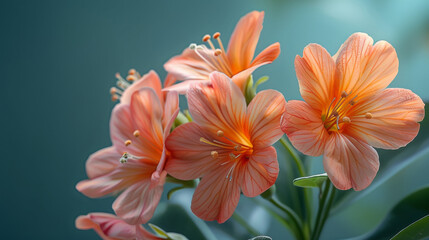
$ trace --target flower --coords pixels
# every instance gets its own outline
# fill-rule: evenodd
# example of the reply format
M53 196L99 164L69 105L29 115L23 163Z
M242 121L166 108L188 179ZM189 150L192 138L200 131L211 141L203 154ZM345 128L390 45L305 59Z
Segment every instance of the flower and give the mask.
M201 84L192 86L187 93L189 109L194 121L181 125L173 131L166 141L166 146L172 156L166 164L166 171L174 177L183 180L202 178L194 194L191 207L192 211L199 217L207 221L216 220L220 223L225 222L233 213L238 203L241 190L245 196L254 197L262 193L275 183L279 170L276 151L271 145L277 141L283 134L280 128L280 119L285 107L285 101L282 94L273 90L266 90L257 94L247 108L244 96L239 89L224 73L214 72L209 75L210 85Z
M146 239L159 240L164 238L158 237L149 232L144 228L140 225L131 225L114 215L105 213L90 213L90 214L83 216L78 217L75 222L76 228L83 230L94 229L101 238L105 240L123 240Z
M86 164L86 168L89 179L79 182L76 187L81 192L87 196L94 198L123 191L112 205L116 214L130 224L146 223L152 216L161 196L167 173L164 169L166 154L164 146L164 141L170 132L171 126L178 113L178 95L174 92L162 93L160 80L155 72L151 71L138 82L134 83L144 87L137 89L133 92L124 91L119 104L114 107L110 122L110 132L113 146L105 148L91 155Z
M296 148L305 154L313 156L324 155L323 162L324 168L335 187L342 190L352 188L356 190L361 190L367 187L373 180L379 168L378 154L373 147L388 149L396 149L404 146L414 139L419 130L419 123L424 117L424 104L418 96L409 90L398 88L386 88L395 77L398 71L398 59L394 48L385 41L380 41L373 45L373 39L364 33L355 33L342 45L337 53L332 57L324 48L316 44L310 44L304 49L303 57L297 56L295 60L295 66L301 94L305 101L288 101L282 121L282 128Z
M171 74L172 74L179 80L185 80L182 82L166 89L175 90L184 94L194 80L199 80L208 83L209 74L214 71L222 72L232 79L240 88L244 92L247 80L254 70L263 65L268 64L275 60L280 53L280 45L278 42L271 45L264 50L253 60L255 50L262 27L264 12L253 11L240 19L231 37L228 47L228 51L226 52L220 38L220 33L215 33L212 37L218 41L219 48L215 48L214 44L210 39L210 35L205 35L202 40L210 45L210 49L203 45L191 44L190 48L184 50L182 54L171 58L163 67Z

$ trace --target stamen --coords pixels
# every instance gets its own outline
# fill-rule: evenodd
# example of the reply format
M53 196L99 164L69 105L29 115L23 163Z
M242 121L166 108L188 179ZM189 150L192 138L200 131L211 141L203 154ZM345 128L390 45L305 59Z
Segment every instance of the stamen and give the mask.
M339 116L337 116L336 120L336 124L338 131L340 129L339 124Z
M126 79L127 80L131 82L135 81L136 80L137 80L136 76L132 75L128 75Z
M220 37L220 33L218 32L217 32L213 34L213 38L216 39L218 39Z
M348 117L343 117L342 121L345 123L350 123L351 121L352 120Z
M342 91L341 96L342 98L346 98L348 96L346 92L344 91Z
M123 163L122 164L127 162L129 157L128 153L126 151L121 157L119 161L121 162L119 163Z
M203 42L206 42L211 38L210 35L206 34L202 39Z
M114 87L111 87L110 90L110 94L113 95L117 92L118 89Z
M194 50L197 48L197 44L193 43L191 43L189 47L189 49Z
M220 130L218 130L216 134L217 134L218 137L223 137L224 136L224 132Z
M373 115L369 112L368 111L365 115L365 118L370 119L374 118L373 117Z
M125 146L128 146L132 143L131 140L127 140L124 142Z
M128 73L130 75L135 75L136 74L136 70L134 69L130 69Z
M218 49L216 49L214 53L215 56L218 56L222 54L222 50Z
M133 134L135 137L139 137L140 135L140 134L139 130L135 130L133 133Z
M111 100L114 102L118 100L119 98L119 96L115 94L116 95L112 95Z
M238 152L239 151L241 150L241 145L236 145L234 148L234 150Z
M211 155L213 159L219 158L218 157L219 155L217 151L211 151Z

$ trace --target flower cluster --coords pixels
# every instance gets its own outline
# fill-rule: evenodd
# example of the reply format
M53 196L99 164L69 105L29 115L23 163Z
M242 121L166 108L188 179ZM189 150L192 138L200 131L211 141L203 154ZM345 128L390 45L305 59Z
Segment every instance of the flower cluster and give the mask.
M218 33L203 36L203 40L209 46L192 44L181 55L171 58L164 66L168 73L163 87L157 74L153 70L142 76L135 70L130 70L126 79L117 74L117 87L111 88L112 100L120 100L113 110L110 122L110 134L113 145L98 151L89 157L86 164L88 179L78 183L76 189L90 198L119 194L112 207L116 215L101 213L92 213L78 218L75 225L80 229L93 229L104 239L163 239L150 233L140 225L149 222L160 200L165 182L169 179L176 181L199 180L192 200L191 209L200 219L222 223L232 216L242 194L248 197L257 197L275 184L279 171L276 149L272 146L285 133L295 148L305 154L313 156L323 155L324 168L335 187L344 190L349 189L362 190L372 182L379 168L378 156L374 148L395 149L406 145L418 134L419 122L424 118L424 105L421 99L409 90L401 89L386 89L398 72L398 60L394 48L384 40L373 45L373 41L368 35L360 33L353 34L333 57L322 46L311 44L304 49L303 57L297 56L294 61L303 101L290 100L287 104L282 94L274 90L261 91L247 104L246 89L250 86L251 74L256 68L274 61L280 53L279 43L272 44L254 58L254 53L262 27L264 13L254 11L243 17L236 26L226 51ZM186 94L189 111L188 120L182 121L177 118L180 113L178 94Z

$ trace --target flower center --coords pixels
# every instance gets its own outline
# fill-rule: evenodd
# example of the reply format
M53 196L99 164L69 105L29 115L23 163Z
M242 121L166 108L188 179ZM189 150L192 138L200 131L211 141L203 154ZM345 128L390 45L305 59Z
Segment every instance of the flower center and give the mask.
M116 87L112 87L110 90L111 97L112 101L117 101L122 95L125 89L129 87L133 82L141 78L141 75L134 69L130 69L128 73L128 75L125 80L119 73L116 73L115 77L117 78Z
M229 61L226 55L226 52L220 38L220 33L216 32L212 37L217 40L219 47L220 48L216 48L211 40L210 35L206 35L202 38L203 42L207 42L210 48L205 45L198 45L193 43L188 47L192 50L194 50L197 55L212 68L219 71L224 73L230 77L232 77L232 71L230 67Z
M223 131L220 130L216 133L219 138L211 141L203 137L200 138L200 141L215 147L216 148L212 151L210 153L213 159L221 159L226 161L220 165L232 164L226 176L226 179L232 180L232 174L234 169L238 162L243 158L248 159L253 152L253 146L249 146L245 144L237 142L225 136Z
M351 123L351 119L347 115L350 109L356 104L355 99L358 96L351 97L351 94L347 94L344 90L337 102L335 97L331 102L327 110L321 117L325 127L329 132L339 131L342 127L342 125L346 124Z

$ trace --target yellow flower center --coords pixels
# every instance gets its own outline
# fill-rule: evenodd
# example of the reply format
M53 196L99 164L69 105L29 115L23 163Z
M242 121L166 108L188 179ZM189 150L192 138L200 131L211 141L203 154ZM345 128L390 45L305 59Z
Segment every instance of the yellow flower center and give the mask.
M337 102L335 96L325 113L323 113L321 117L325 127L329 133L341 130L343 125L351 123L351 118L346 115L352 107L356 104L355 99L358 96L351 97L351 94L347 94L344 90Z
M211 151L210 153L213 159L219 159L226 160L221 165L232 163L232 165L227 173L226 177L230 182L232 179L232 174L233 170L237 164L241 159L248 159L253 152L253 146L247 143L241 143L233 140L225 136L223 131L219 130L216 134L219 138L211 141L203 137L200 138L200 141L210 145L216 147L215 150Z

